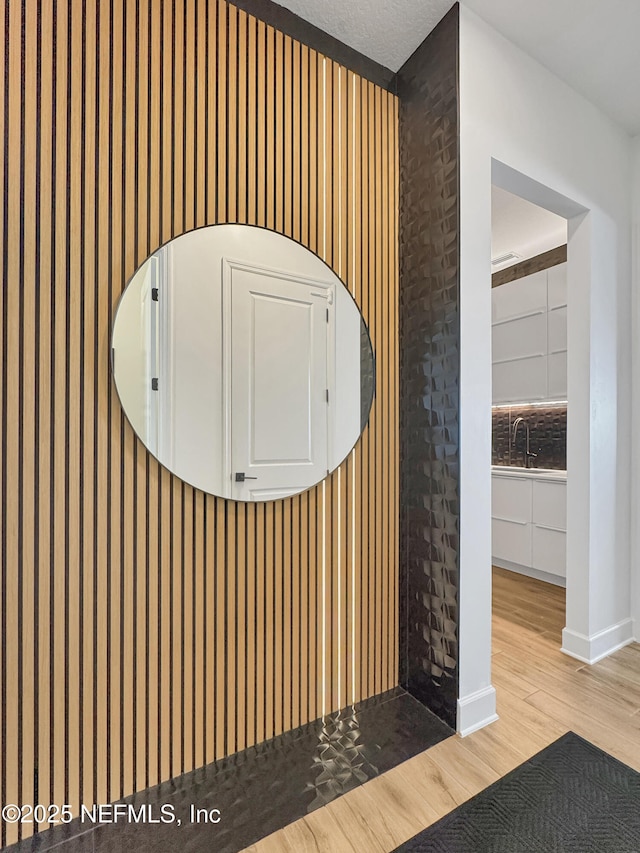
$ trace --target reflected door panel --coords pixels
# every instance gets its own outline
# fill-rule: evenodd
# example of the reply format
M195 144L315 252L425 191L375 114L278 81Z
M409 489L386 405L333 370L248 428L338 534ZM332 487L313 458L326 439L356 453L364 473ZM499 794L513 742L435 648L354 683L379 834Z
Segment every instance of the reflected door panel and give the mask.
M230 361L226 374L230 379L230 439L231 480L236 500L274 499L298 492L310 482L321 480L328 471L328 402L331 398L327 367L327 344L329 335L328 300L332 288L280 275L274 271L226 260L225 266L231 316L228 326L231 330ZM237 479L238 472L247 478L243 481Z

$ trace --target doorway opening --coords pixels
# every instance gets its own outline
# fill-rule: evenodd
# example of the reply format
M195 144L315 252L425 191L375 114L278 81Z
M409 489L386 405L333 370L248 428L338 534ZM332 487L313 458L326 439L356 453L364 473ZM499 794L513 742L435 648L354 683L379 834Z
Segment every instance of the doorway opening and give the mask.
M492 572L494 645L502 642L517 648L519 643L531 644L539 634L560 648L565 625L567 448L567 219L495 184L492 188L492 473Z
M588 209L573 200L492 158L491 178L492 185L563 219L566 226L566 263L565 267L566 311L566 397L569 414L566 426L566 488L565 625L562 631L561 651L584 662L593 662L594 656L587 623L590 597L589 551L591 518L590 461L592 457L591 400L591 362L592 332L588 308L591 298L591 280L593 273L593 215ZM562 289L557 280L561 267L556 263L547 277L547 314L550 304L558 308L557 296ZM545 490L541 484L537 489L539 509L544 503L545 492L549 503L545 510L548 516L557 512L559 489L553 500L550 482ZM518 441L524 441L523 460L527 459L527 450L532 454L530 430L528 448L526 444L526 430L520 425L518 434L513 435L516 455L519 451ZM552 360L551 378L554 397L558 388L552 384L559 374L554 372ZM557 339L558 328L551 332L552 345ZM547 582L549 578L533 578Z

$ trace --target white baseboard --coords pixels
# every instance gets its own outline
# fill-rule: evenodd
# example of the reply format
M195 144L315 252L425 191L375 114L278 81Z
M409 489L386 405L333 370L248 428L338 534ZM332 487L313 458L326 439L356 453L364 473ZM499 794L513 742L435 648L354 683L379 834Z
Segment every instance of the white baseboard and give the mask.
M457 703L457 730L459 735L464 737L499 719L496 710L496 692L494 686L490 686L481 690L459 699Z
M564 653L588 664L593 664L634 641L634 625L632 619L626 619L621 622L595 634L589 637L566 628L562 631L562 649Z
M513 562L492 557L492 565L501 568L529 577L562 587L566 587L566 577L558 575L530 567L526 567Z

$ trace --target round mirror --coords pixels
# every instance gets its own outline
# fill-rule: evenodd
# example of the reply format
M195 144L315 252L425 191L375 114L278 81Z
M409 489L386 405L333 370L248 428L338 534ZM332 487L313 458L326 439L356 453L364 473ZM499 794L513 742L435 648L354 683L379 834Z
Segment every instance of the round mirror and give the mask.
M173 239L146 260L129 281L117 307L112 336L112 370L122 406L137 435L159 462L187 483L213 495L244 501L267 501L289 496L311 488L337 467L350 452L366 424L374 392L374 360L369 334L354 300L336 274L312 252L291 239L263 228L243 225L219 225L200 228Z

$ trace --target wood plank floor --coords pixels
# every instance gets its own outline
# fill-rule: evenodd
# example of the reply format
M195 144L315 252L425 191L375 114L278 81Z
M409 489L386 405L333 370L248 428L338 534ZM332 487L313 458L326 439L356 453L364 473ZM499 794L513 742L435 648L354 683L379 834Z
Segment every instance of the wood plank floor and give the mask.
M465 738L454 736L247 849L248 853L387 853L544 748L570 729L640 771L640 645L634 643L591 667L560 653L565 607L565 589L493 568L493 677L500 719L492 725Z

